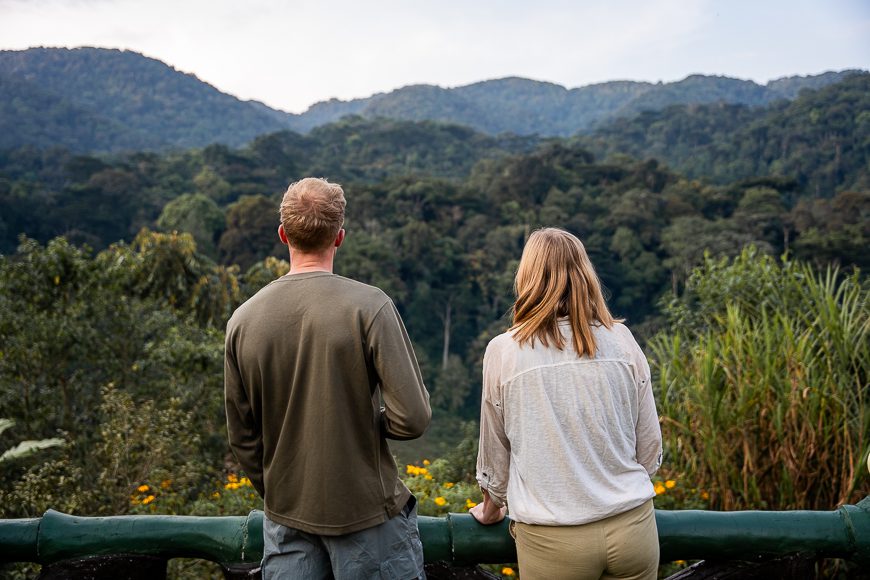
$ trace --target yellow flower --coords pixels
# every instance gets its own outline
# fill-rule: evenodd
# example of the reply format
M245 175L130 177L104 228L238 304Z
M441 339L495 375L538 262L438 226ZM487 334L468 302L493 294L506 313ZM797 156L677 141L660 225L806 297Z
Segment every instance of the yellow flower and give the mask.
M684 560L677 560L673 563L679 566L684 566L686 565L686 561Z
M137 490L138 491L143 493L148 491L150 489L149 485L143 484L138 487Z
M664 486L668 489L672 489L675 487L676 483L674 480L666 480Z
M434 499L435 504L439 506L443 506L447 504L447 500L443 497L439 496Z
M455 484L452 482L447 482L442 485L447 489L448 489L452 488Z
M214 492L211 497L213 498L211 499L219 499L220 497L220 493L218 492Z
M143 499L142 502L143 505L147 505L155 500L155 496L153 495L149 495Z
M225 489L230 490L235 490L242 486L241 485L241 484L236 482L233 482L225 484Z
M140 501L137 495L132 495L130 496L131 504L136 505L137 505L141 502Z
M432 480L433 478L433 476L428 474L426 474L425 477L426 480Z
M666 489L665 486L660 483L662 482L656 482L654 485L654 490L656 494L656 495L660 495L664 493L665 493Z
M425 467L420 467L413 465L406 465L406 474L417 476L418 475L425 475L429 472Z
M162 489L166 489L170 487L171 483L171 480L167 479L168 480L163 480L160 485Z
M423 461L423 465L425 466L429 466L431 464L429 460L428 459L424 459Z
M515 571L510 567L503 567L500 573L504 576L513 576L515 575Z
M231 483L236 483L238 482L238 478L236 474L230 473L227 477L227 481Z
M467 499L466 502L466 509L467 507L469 509L474 507L478 504L469 499Z
M707 500L709 499L709 495L708 492L704 491L703 490L700 494L700 496L703 500Z
M58 275L54 276L54 283L55 285L59 285L60 283L60 276L56 276Z

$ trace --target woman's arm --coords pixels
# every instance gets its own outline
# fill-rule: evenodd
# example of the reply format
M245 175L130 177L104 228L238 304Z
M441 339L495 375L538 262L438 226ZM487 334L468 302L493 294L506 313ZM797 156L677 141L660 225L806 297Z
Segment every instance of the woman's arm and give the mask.
M486 490L482 490L483 496L483 502L470 509L469 512L475 520L484 525L491 525L500 522L505 518L507 509L506 506L498 507L492 500L490 495Z
M505 433L505 428L500 383L501 354L492 340L487 348L483 362L483 380L480 427L480 439L476 478L481 488L497 508L505 505L510 463L510 443Z
M662 438L659 420L651 384L651 374L648 362L640 347L633 338L635 352L634 356L635 360L634 364L637 374L638 406L638 416L635 433L636 439L636 454L637 460L646 470L649 475L653 475L661 465L662 459Z

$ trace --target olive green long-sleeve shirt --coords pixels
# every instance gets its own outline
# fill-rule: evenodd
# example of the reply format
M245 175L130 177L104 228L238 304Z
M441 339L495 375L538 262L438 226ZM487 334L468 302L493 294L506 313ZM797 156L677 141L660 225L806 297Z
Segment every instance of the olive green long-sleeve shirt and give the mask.
M266 515L275 522L314 534L339 535L375 526L398 514L411 494L401 481L385 439L410 439L422 435L431 420L429 400L409 338L392 301L381 290L328 272L312 272L285 276L269 284L237 309L227 324L225 362L225 399L230 447L258 492L264 497Z

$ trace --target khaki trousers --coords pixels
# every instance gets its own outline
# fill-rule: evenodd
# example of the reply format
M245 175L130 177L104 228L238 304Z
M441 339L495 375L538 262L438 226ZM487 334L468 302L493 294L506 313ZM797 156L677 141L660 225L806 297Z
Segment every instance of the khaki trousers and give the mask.
M659 559L659 546L652 499L643 504L626 512L599 521L577 526L543 526L512 522L511 532L516 541L519 568L521 580L651 579L656 579Z

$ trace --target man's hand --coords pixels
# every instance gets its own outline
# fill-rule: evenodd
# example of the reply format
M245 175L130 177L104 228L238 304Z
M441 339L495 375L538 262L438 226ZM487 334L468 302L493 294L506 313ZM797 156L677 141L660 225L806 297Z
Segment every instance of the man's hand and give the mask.
M483 502L470 509L469 514L482 525L492 525L501 522L506 516L507 506L498 507L492 500L486 490L483 490Z

